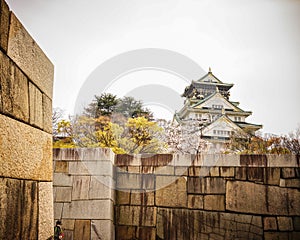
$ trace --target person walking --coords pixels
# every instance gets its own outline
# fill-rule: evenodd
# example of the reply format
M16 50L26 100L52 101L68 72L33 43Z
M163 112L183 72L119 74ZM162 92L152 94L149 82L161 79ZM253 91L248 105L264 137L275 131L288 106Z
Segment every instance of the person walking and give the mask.
M59 240L63 239L64 235L61 227L62 224L60 220L59 220L55 222L57 223L56 224L54 228L54 240Z

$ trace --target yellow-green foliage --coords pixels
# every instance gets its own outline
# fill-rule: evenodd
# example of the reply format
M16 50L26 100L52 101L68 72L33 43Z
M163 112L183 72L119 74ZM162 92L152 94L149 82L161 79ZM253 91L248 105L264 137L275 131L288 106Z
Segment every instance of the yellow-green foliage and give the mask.
M64 138L53 142L53 147L58 148L83 147L107 147L112 149L116 154L131 153L158 153L164 151L167 145L159 140L159 133L163 131L156 123L150 121L144 117L130 118L127 121L123 126L111 122L110 118L106 116L101 116L97 118L93 118L85 116L81 116L69 121L63 120L58 123L58 132Z

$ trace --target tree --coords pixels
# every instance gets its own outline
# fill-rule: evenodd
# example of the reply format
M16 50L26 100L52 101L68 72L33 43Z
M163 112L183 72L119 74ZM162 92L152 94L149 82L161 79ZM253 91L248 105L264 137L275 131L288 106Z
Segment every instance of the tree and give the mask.
M117 143L115 134L114 133L113 128L115 124L111 123L109 117L105 116L101 116L97 118L92 118L85 116L77 116L68 121L62 121L62 123L67 123L64 131L66 139L70 139L74 146L75 147L106 147L111 148L116 153L125 153L125 151L119 148ZM60 147L63 143L61 139L59 142L53 145Z
M201 129L204 125L200 122L196 120L187 120L180 125L165 121L166 120L160 120L160 124L164 129L164 140L167 144L168 148L168 152L175 153L183 153L194 154L207 152L209 149L209 143L205 140L201 138Z
M99 96L95 95L95 99L84 109L84 113L85 115L90 117L97 118L101 116L111 116L111 115L115 108L118 103L118 101L117 96L110 93L103 93Z
M61 121L64 114L63 110L59 108L53 108L52 115L52 129L53 137L55 138L57 136L58 132L58 125L59 121Z
M53 148L72 148L76 147L73 137L73 130L70 121L63 119L59 121L58 121L56 127L57 125L57 130L55 135L53 131Z
M232 152L246 154L286 154L291 152L284 146L282 137L274 136L263 137L259 135L259 133L255 135L246 129L245 132L236 132L232 135L226 152Z
M119 116L121 115L124 116L125 120L129 118L139 117L143 116L150 120L151 120L153 116L152 112L148 109L143 107L142 101L134 99L133 97L125 97L118 99L115 95L108 93L104 93L99 96L95 95L95 99L85 108L84 115L91 117L96 118L100 116L108 116L112 118L112 119L116 119L120 120ZM122 123L125 124L126 120Z
M123 114L126 118L130 118L135 117L136 113L139 112L143 112L143 108L142 103L140 100L136 100L132 97L126 97L126 96L121 99L120 100L117 105L115 111L116 112Z
M125 147L125 146L122 147L131 153L160 153L166 151L166 146L161 139L161 134L163 129L158 126L156 122L150 122L147 118L143 117L139 117L135 118L129 118L126 125L127 129L127 138L129 141L129 146Z
M291 153L299 155L300 153L300 125L296 130L288 135L283 137L283 146L291 152Z
M160 141L159 136L160 129L155 122L151 122L147 119L143 117L134 118L129 118L124 127L112 122L108 116L101 116L97 118L93 118L84 116L71 117L69 121L65 120L61 120L59 123L59 132L61 137L55 140L53 146L54 148L69 147L104 147L111 148L116 154L127 153L161 153L164 149L164 144Z

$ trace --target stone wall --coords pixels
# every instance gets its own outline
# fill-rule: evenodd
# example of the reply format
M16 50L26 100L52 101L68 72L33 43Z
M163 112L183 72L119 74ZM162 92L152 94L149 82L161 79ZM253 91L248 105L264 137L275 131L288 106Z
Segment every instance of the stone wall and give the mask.
M249 155L211 155L193 156L189 155L183 156L159 155L147 157L123 155L119 155L115 157L118 170L116 182L117 194L115 210L116 218L116 239L183 239L300 239L300 180L299 157L288 155L283 156Z
M53 159L54 157L54 177L53 181L54 191L54 214L55 220L62 220L63 227L66 240L72 239L76 240L89 239L94 239L109 240L114 239L114 215L115 193L114 166L113 168L114 158L114 154L108 149L92 148L94 149L54 149Z
M55 218L63 220L66 235L66 239L156 239L300 239L300 179L299 156L289 155L170 155L113 155L109 150L93 149L56 149L54 153L54 163L55 167L54 184Z
M0 239L46 239L53 234L53 207L52 174L52 91L54 68L52 64L20 22L4 1L0 0L0 133L0 235Z

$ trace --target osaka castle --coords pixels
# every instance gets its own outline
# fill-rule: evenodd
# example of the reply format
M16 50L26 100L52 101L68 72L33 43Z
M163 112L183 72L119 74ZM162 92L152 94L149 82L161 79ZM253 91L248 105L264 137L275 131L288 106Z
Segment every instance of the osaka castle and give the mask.
M246 118L253 113L250 111L245 111L239 108L239 102L232 101L229 99L230 95L230 90L234 85L230 83L224 83L215 76L209 67L209 70L207 74L198 80L194 81L188 86L185 89L182 95L185 99L183 108L174 114L174 121L181 125L186 124L191 121L197 121L199 127L197 131L200 131L201 138L210 142L214 151L222 151L234 133L239 134L238 136L247 136L247 134L253 134L258 130L262 128L262 125L255 124L246 122Z

